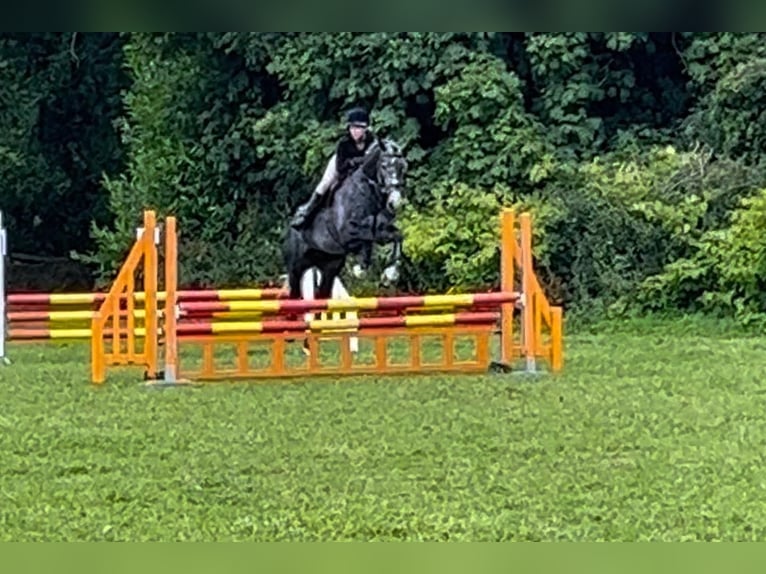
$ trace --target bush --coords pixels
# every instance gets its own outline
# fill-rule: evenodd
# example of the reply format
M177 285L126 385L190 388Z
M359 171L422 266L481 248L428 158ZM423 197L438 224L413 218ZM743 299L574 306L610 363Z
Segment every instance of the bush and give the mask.
M419 212L409 209L402 216L401 228L405 237L404 250L413 265L409 269L409 279L417 290L425 292L439 292L477 290L484 290L490 285L497 284L498 274L499 213L507 192L498 189L492 192L484 192L462 184L452 186L442 183L434 192L434 199L431 205Z
M710 256L710 241L729 226L729 216L739 200L753 194L763 183L759 170L725 158L715 160L710 153L696 150L680 153L670 146L630 155L613 154L576 167L561 166L555 182L549 184L540 196L556 206L541 231L545 247L542 264L561 282L562 296L567 304L620 311L637 310L666 311L671 309L698 310L719 286L717 266Z
M727 229L710 233L706 235L702 251L706 262L710 262L717 281L717 289L706 294L704 301L709 307L731 309L739 320L747 324L766 322L766 236L763 231L766 227L766 189L761 189L753 196L742 199L740 206L732 213L731 224Z

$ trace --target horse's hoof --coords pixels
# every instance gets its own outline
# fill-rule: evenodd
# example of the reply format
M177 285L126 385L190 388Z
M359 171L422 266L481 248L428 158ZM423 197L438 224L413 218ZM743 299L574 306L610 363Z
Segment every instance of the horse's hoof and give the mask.
M399 271L397 266L393 265L385 268L382 274L382 280L383 284L387 286L393 284L398 280L399 276Z
M366 273L366 272L359 264L355 264L352 269L352 273L355 278L360 279L364 277Z

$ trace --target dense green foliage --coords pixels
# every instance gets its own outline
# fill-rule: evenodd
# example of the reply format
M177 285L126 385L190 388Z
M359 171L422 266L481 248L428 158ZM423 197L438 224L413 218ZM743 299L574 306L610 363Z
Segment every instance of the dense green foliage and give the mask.
M500 205L531 208L536 222L535 252L541 277L550 296L573 310L602 312L700 310L759 320L766 309L762 286L766 280L766 183L762 174L766 129L762 116L766 79L766 50L760 34L706 33L622 33L202 34L0 34L0 206L8 216L12 250L43 255L69 255L91 264L96 281L108 281L124 255L144 207L179 216L181 230L181 272L184 285L242 286L275 281L282 272L279 243L289 214L312 190L340 132L343 111L355 103L372 107L374 127L402 142L410 161L408 206L403 220L409 264L398 289L424 291L487 287L497 282L496 217Z
M70 249L82 249L90 244L89 234L91 222L108 222L113 217L108 208L108 195L103 186L102 175L116 173L123 169L125 152L112 123L122 114L121 90L129 88L129 77L123 66L124 39L112 34L4 34L0 35L0 191L0 207L8 220L13 249L26 253L66 255Z
M566 371L557 377L531 380L516 376L464 376L304 382L291 384L213 384L200 388L149 390L135 383L138 371L130 369L102 388L87 388L87 346L11 347L16 364L2 371L0 426L0 539L11 541L342 540L390 540L753 541L765 538L763 443L766 438L762 369L766 356L764 340L695 323L568 335Z

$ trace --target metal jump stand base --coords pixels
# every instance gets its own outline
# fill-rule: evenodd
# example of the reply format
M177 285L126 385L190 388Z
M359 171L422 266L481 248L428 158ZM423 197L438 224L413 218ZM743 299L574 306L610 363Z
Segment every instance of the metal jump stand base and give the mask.
M533 376L537 377L547 375L547 371L538 369L534 360L526 360L526 368L522 368L500 361L492 361L489 366L488 373L493 374L508 374L516 376Z
M156 378L149 378L146 372L144 375L144 379L145 381L143 385L145 388L160 389L168 388L195 387L201 387L205 385L200 382L183 379L177 379L173 376L166 380L165 373L162 371L156 374Z

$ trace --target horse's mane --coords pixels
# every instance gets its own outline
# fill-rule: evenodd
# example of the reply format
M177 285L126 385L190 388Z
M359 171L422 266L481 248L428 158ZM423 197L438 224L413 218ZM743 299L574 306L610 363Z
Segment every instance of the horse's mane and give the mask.
M383 137L377 137L368 149L365 154L361 164L350 174L350 177L358 176L358 174L364 174L368 177L374 177L374 170L373 166L380 158L381 154L396 155L401 161L405 161L402 152L401 147L391 139Z
M367 151L362 166L365 170L373 161L377 161L381 153L399 156L403 156L401 148L397 143L390 139L385 137L377 138L375 140Z

